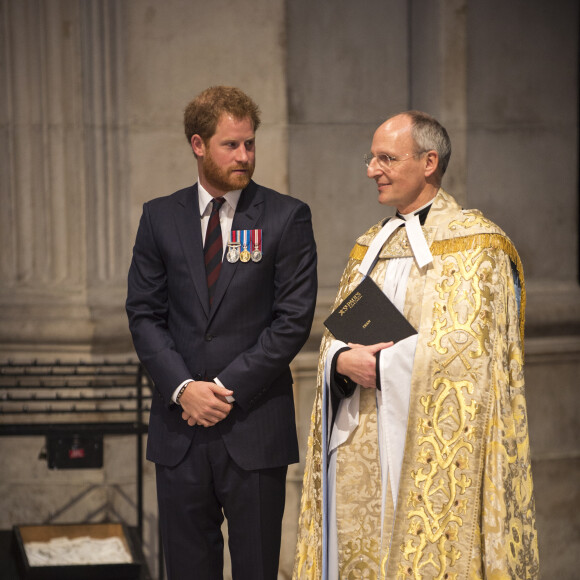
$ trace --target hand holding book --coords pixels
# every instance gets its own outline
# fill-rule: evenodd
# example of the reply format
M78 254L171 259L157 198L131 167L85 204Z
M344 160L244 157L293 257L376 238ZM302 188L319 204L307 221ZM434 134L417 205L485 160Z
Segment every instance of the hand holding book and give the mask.
M366 388L380 388L380 383L377 379L378 367L378 352L391 346L395 343L416 333L412 326L370 277L366 277L347 297L323 323L337 339L347 343L351 350L341 352L335 360L337 376L343 375L343 380L349 380Z
M380 343L373 345L365 346L358 344L348 343L349 349L341 350L336 359L336 372L356 384L360 385L365 388L378 388L380 391L380 386L377 382L377 372L376 370L378 355L382 350L393 346L393 341L386 343Z

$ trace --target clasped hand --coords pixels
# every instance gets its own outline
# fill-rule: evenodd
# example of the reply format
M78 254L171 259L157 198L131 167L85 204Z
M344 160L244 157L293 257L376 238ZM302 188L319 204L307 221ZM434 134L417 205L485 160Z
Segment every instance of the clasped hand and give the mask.
M376 353L383 349L391 347L394 343L391 341L366 346L353 343L347 343L351 350L346 350L338 355L336 369L338 373L348 376L351 380L365 388L376 388Z
M227 401L225 397L233 395L232 391L213 382L201 381L191 381L188 384L179 401L182 408L182 417L190 426L199 425L206 427L212 426L227 417L233 405Z

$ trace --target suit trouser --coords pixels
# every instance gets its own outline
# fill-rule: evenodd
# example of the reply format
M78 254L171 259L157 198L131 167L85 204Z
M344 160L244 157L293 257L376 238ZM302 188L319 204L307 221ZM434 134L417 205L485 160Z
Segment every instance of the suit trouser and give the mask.
M225 515L228 522L228 536L233 580L276 580L278 571L282 518L284 510L287 467L250 471L242 470L229 456L217 427L203 428L197 426L197 432L188 452L180 464L173 468L157 465L157 490L161 530L168 580L221 580L223 576L223 553L224 545L221 527Z

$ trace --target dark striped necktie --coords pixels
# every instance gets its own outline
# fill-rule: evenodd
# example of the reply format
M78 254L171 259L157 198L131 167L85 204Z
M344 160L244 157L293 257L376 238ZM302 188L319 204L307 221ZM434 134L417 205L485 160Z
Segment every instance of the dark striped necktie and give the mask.
M223 255L223 248L222 235L219 216L219 210L225 199L221 197L212 199L212 209L208 224L204 247L204 257L210 305L212 304L214 292L221 268Z

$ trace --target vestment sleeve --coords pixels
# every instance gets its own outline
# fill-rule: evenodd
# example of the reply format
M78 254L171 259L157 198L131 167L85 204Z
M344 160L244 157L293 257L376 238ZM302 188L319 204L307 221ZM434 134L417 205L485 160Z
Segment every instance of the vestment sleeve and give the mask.
M322 431L323 413L322 404L323 398L322 393L327 355L333 340L332 336L327 330L323 336L318 364L317 388L312 412L310 432L308 438L306 462L304 473L295 561L292 580L320 580L322 575L323 513L323 491L322 486L323 456L326 452L326 446L322 440ZM353 274L361 260L351 258L348 263L343 273L333 309L341 302L348 293L353 279Z
M486 449L482 487L481 546L482 564L485 570L484 576L490 578L504 578L533 579L539 577L539 567L529 440L524 384L522 342L520 334L520 320L524 315L524 311L518 312L517 290L514 286L511 268L506 259L504 270L506 281L506 294L502 302L505 307L505 320L500 316L500 326L495 347L494 360L499 361L494 370L494 375L491 411L486 436Z

